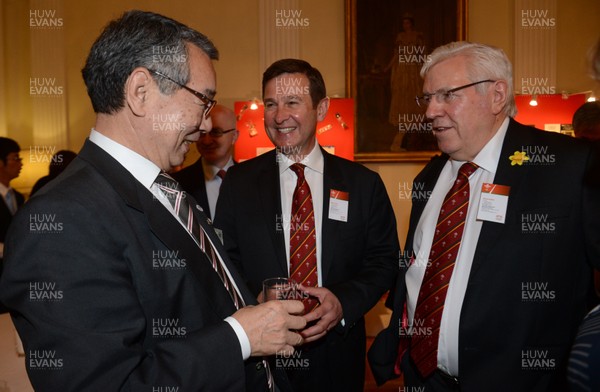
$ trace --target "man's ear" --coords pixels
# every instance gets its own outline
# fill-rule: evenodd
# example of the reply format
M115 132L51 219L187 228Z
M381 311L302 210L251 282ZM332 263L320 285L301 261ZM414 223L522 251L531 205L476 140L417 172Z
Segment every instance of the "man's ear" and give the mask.
M492 106L492 111L495 115L503 111L506 106L508 102L507 89L507 83L503 80L498 80L494 85L493 97Z
M317 121L323 121L325 118L329 109L330 101L329 97L324 97L319 103L317 107Z
M147 69L139 66L138 68L134 69L127 79L125 86L125 100L127 105L135 116L142 117L146 116L147 104L154 83L154 88L158 90L158 87Z

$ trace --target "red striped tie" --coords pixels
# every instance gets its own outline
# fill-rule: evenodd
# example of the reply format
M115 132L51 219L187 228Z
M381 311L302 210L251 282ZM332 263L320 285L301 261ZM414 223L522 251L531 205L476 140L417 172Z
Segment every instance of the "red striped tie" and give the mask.
M437 356L440 325L446 294L463 234L469 201L469 177L479 168L476 164L468 162L462 165L452 187L446 196L440 210L430 254L429 261L422 283L413 320L413 333L411 337L411 344L410 355L422 376L427 377L437 369Z
M297 174L297 183L294 191L292 203L292 208L290 220L290 277L297 283L307 286L316 287L318 282L316 255L316 237L314 211L310 188L304 176L304 165L296 163L289 167ZM319 305L317 298L311 297L303 299L306 314Z
M180 184L166 173L160 173L155 181L157 185L164 193L181 221L196 240L201 250L208 258L211 263L213 268L221 280L232 299L236 308L239 309L244 306L243 300L233 285L217 256L214 247L210 241L201 224L195 220L195 216L191 204L187 201L192 198L182 190Z
M232 299L236 309L239 309L245 306L244 300L238 293L217 256L216 250L210 241L207 234L201 224L195 220L195 216L191 206L193 204L197 204L194 199L183 191L179 183L167 174L163 172L158 175L155 181L157 185L164 193L181 221L183 222L187 229L197 241L201 250L207 256L211 263L213 268L221 280ZM264 358L262 362L266 372L268 391L275 392L275 385L273 376L268 361ZM193 203L188 203L189 199Z

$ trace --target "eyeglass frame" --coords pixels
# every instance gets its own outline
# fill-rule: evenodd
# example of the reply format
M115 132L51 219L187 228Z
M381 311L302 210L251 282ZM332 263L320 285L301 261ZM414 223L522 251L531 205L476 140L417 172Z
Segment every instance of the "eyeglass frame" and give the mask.
M226 130L221 130L217 128L214 128L209 131L203 130L201 128L200 133L201 137L205 135L208 135L214 138L220 138L226 134L236 130L238 129L234 128Z
M166 75L160 72L155 70L149 69L150 72L156 75L166 79L174 83L189 92L202 101L203 105L205 106L204 113L204 118L208 119L210 113L213 108L217 103L217 101L210 98L204 94L189 87L178 82Z
M440 90L430 94L425 94L421 96L415 96L415 100L417 104L417 106L427 108L431 102L431 98L435 96L437 101L440 102L440 99L443 99L443 103L449 103L456 97L454 93L463 89L477 85L482 83L491 82L495 84L496 80L487 79L472 83L461 86L447 90ZM427 100L427 102L422 106L420 102L423 100ZM438 98L436 97L443 96L443 98Z

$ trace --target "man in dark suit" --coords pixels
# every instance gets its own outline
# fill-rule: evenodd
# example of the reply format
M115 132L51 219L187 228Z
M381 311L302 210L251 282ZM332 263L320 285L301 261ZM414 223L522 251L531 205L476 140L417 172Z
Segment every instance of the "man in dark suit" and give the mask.
M518 123L512 119L516 112L513 93L512 66L503 51L486 45L457 42L436 49L422 69L424 95L418 98L432 124L442 155L434 158L413 181L415 192L403 262L392 300L394 312L388 328L379 334L369 352L370 365L379 384L404 373L405 386L432 391L567 391L565 373L567 356L579 323L586 311L586 298L590 290L592 266L600 266L600 195L598 157L587 143L559 134L541 131Z
M362 391L364 382L365 350L365 334L364 315L390 287L395 276L399 248L394 214L383 182L377 174L360 165L329 154L318 145L316 138L317 123L325 118L329 104L321 73L305 61L293 59L276 61L264 72L262 81L265 128L276 149L231 168L223 185L217 208L216 227L223 230L224 244L234 263L238 265L252 292L259 296L262 281L267 278L290 277L302 286L307 311L306 317L311 326L301 332L307 342L292 359L279 354L275 364L286 369L296 391Z
M17 142L9 138L0 137L0 192L3 201L0 205L0 276L2 275L3 265L4 242L8 228L16 211L24 202L24 196L14 189L10 187L10 182L19 176L22 166L22 159L19 155L20 147ZM0 313L5 313L7 310L0 302Z
M34 388L39 391L139 391L160 390L263 391L287 388L284 374L271 367L263 356L282 351L290 355L294 345L303 342L300 334L289 330L304 328L305 318L289 314L303 310L300 301L287 301L251 306L255 301L228 258L207 219L194 202L164 173L183 162L186 153L199 136L199 128L215 102L215 72L211 61L219 57L216 48L204 35L174 20L150 12L132 11L109 23L94 44L82 72L97 117L95 126L78 156L60 176L42 189L15 217L6 240L6 268L0 284L0 296L10 311L25 347L27 370Z
M192 195L210 218L214 220L217 201L221 184L227 171L234 163L232 156L235 143L240 133L236 128L236 116L232 110L222 105L215 105L210 115L210 122L206 122L201 130L196 146L201 156L195 163L173 174L173 178L179 182L185 191Z

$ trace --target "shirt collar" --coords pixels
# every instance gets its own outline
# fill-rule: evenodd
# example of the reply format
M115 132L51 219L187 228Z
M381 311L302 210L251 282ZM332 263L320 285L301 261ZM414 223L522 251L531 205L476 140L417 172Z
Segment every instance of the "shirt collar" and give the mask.
M10 186L8 187L6 186L2 183L0 183L0 195L4 196L5 198L8 192L11 188Z
M91 130L89 140L101 148L115 159L139 181L145 188L150 189L156 178L161 171L159 167L149 160L135 152L113 140L102 134L94 129Z
M204 177L206 180L210 180L214 179L217 175L218 172L222 169L226 171L234 164L232 157L230 157L228 161L224 166L223 168L220 168L216 166L212 165L208 163L202 158L202 165Z
M492 173L496 173L500 157L502 146L507 130L509 123L509 117L506 117L496 133L486 144L476 156L472 162L476 164L485 171ZM452 167L454 172L458 172L459 167L465 162L451 160Z
M323 174L324 170L324 158L320 146L316 140L315 145L311 151L304 159L299 162L304 165L308 168L321 174ZM278 151L277 154L277 162L279 162L279 171L280 175L286 171L292 165L297 162L290 159L284 154Z

